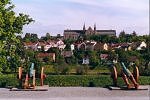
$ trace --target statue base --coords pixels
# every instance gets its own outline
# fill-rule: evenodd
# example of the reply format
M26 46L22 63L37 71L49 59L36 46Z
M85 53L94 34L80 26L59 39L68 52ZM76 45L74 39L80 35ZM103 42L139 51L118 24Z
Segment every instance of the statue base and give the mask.
M148 86L142 85L140 85L138 89L136 89L133 87L132 87L129 89L127 87L127 86L118 87L120 86L116 87L112 86L108 86L108 88L109 90L148 90Z
M45 86L35 86L35 88L31 89L33 88L29 89L23 89L15 88L11 88L10 91L48 91L48 87L50 86L47 85L43 85Z

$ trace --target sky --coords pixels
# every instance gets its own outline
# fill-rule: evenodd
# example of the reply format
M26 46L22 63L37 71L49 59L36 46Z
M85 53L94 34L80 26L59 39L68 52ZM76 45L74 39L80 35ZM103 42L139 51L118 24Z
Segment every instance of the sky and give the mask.
M82 29L85 22L86 27L87 29L90 25L93 29L95 23L96 25L98 30L108 30L112 29L117 31L117 34L124 30L127 33L131 33L135 30L138 35L142 35L149 34L149 0L12 0L12 3L16 6L14 10L15 10L16 14L21 13L27 14L35 20L35 22L28 25L29 26L24 26L23 31L25 33L35 33L39 35L40 36L45 36L46 33L50 33L51 35L55 35L59 34L63 35L63 31L66 29Z

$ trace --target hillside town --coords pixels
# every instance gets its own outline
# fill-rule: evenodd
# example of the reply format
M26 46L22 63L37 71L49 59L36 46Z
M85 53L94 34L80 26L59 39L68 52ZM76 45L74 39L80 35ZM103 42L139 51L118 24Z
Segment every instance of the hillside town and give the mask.
M95 24L93 30L90 26L87 30L84 23L83 29L81 30L64 30L63 36L62 37L59 33L57 36L51 36L50 33L46 33L45 35L38 39L38 35L33 33L26 33L24 37L18 36L18 39L20 39L22 43L23 49L25 55L22 55L22 61L25 61L27 56L31 61L34 61L30 59L34 59L37 58L37 60L45 65L49 64L51 65L56 64L60 65L65 63L69 66L86 65L90 67L92 69L98 67L107 66L108 62L112 61L116 63L122 61L124 61L128 63L135 62L139 64L141 66L146 66L150 65L149 59L147 55L149 48L149 36L147 35L142 36L138 36L134 30L133 33L129 34L125 33L125 31L120 32L119 36L116 36L116 30L96 30L96 26ZM146 67L141 68L143 71ZM31 56L30 52L33 55Z

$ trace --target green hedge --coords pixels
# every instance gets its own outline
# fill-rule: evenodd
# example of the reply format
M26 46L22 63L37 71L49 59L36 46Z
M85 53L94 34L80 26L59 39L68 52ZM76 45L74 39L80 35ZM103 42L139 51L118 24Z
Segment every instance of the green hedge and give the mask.
M14 86L18 86L19 84L19 83L15 75L1 75L0 78L0 87Z
M65 75L67 76L63 75L58 75L60 76L48 76L45 81L45 83L49 85L50 86L86 86L84 87L91 86L101 86L101 87L106 85L110 85L112 82L109 76L103 75L104 76L92 75Z
M112 80L109 75L55 75L57 76L53 75L51 75L47 77L44 82L50 86L81 86L86 87L90 86L99 87L104 87L110 85L112 85ZM144 85L150 85L150 77L146 76L140 76L139 83L139 84ZM118 85L122 86L125 85L125 84L122 78L120 76L118 79Z
M44 84L46 84L50 86L50 87L61 86L65 87L70 86L76 86L89 87L87 86L96 87L104 87L110 85L112 85L112 80L109 75L50 75L44 80ZM14 86L15 87L19 85L19 82L17 78L16 79L16 75L1 75L0 78L0 87ZM150 77L148 76L140 76L139 83L142 85L150 85ZM121 77L119 77L118 80L118 85L124 85L124 83ZM40 85L40 80L38 79L36 79L36 84L39 85Z

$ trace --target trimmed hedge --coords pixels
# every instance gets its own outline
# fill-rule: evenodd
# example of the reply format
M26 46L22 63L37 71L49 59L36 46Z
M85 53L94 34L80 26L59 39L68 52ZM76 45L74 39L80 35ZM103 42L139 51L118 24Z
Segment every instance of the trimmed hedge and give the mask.
M51 87L57 87L55 86L61 87L59 86L67 87L72 86L77 87L75 86L90 87L104 87L110 85L112 85L112 80L109 75L50 75L44 80L44 84L46 84L50 86ZM17 78L16 79L16 75L1 75L0 78L0 87L5 87L10 86L17 87L19 84L19 82ZM140 76L139 83L142 85L150 85L150 77L148 76ZM120 85L120 86L124 85L124 83L121 77L119 77L118 80L118 85ZM36 84L39 85L40 85L40 79L36 79Z
M93 86L100 86L102 87L106 85L111 85L112 82L109 76L107 75L108 76L104 75L101 76L97 75L65 75L67 76L63 75L58 75L56 76L48 76L45 81L45 83L46 83L50 86L82 86L84 87L91 86L95 87Z
M15 75L1 75L0 78L0 87L14 86L15 87L19 85L19 83Z
M50 86L66 86L64 87L69 86L80 86L87 87L91 86L96 87L104 87L110 85L112 85L112 80L109 75L51 75L47 77L44 82ZM146 76L140 76L139 83L139 84L144 85L150 85L150 77ZM125 85L125 84L122 78L120 76L117 81L118 81L118 85L122 86Z

